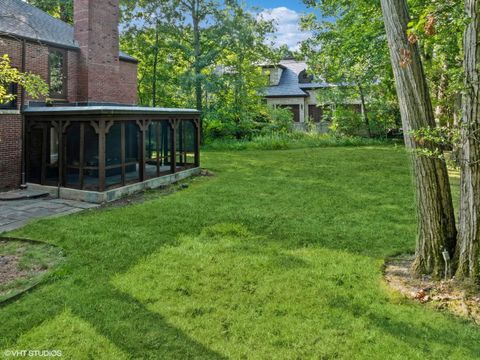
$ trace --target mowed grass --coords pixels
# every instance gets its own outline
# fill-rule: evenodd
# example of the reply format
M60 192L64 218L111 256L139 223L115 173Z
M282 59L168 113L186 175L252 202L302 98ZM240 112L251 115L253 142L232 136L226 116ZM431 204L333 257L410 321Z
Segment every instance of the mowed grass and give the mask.
M389 290L382 282L382 263L387 256L414 250L415 235L414 202L407 155L401 148L386 147L326 148L274 151L203 152L203 164L217 176L196 178L187 189L134 206L86 212L79 215L35 222L13 235L44 240L64 249L67 259L44 284L0 309L0 349L36 348L61 350L64 359L109 358L164 359L480 359L480 328L470 323L404 299Z

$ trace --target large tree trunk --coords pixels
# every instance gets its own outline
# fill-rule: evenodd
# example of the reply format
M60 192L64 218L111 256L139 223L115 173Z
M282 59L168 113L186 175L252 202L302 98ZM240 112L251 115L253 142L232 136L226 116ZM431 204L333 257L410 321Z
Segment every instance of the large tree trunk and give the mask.
M194 72L195 80L194 78L195 89L196 107L198 111L203 112L203 97L201 73L202 70L201 57L200 19L199 16L199 0L197 0L192 2L192 12L193 34L194 60ZM203 145L203 130L203 113L200 116L200 132L201 142Z
M461 193L460 216L458 247L457 251L458 255L457 278L464 278L468 277L475 279L479 277L480 211L480 104L479 70L480 61L479 30L480 32L479 4L477 0L465 0L465 10L471 21L467 26L464 37L465 56L464 60L465 76L465 92L463 104L462 136L461 163Z
M381 0L385 24L401 113L406 145L408 149L412 150L412 159L416 190L417 215L418 227L416 256L412 269L416 275L431 274L438 277L444 274L445 265L442 254L444 249L448 250L451 257L455 252L456 233L454 213L446 164L438 158L417 155L414 150L420 146L411 134L413 130L435 127L434 114L417 43L412 45L407 38L407 26L410 20L406 0ZM426 147L430 144L421 144Z

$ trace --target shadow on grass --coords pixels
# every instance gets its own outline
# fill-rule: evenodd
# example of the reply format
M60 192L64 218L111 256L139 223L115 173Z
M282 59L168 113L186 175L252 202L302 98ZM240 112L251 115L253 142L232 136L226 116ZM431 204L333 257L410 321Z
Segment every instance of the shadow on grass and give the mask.
M173 326L167 323L163 317L146 309L143 304L107 285L94 288L75 288L76 279L72 279L66 284L58 284L47 286L14 303L10 304L8 319L0 315L3 328L7 327L11 329L8 338L2 336L0 348L15 348L15 341L18 336L42 324L46 320L52 319L67 309L71 309L72 314L82 319L94 327L98 333L106 337L117 347L134 358L149 359L163 358L168 359L185 359L189 358L206 359L225 359L223 357L200 344ZM70 349L60 349L67 357Z
M383 334L399 340L408 345L408 348L420 350L426 358L462 359L466 358L477 359L480 353L480 334L476 325L448 314L443 314L435 310L419 306L408 301L402 305L398 304L386 303L379 309L380 304L372 303L371 306L360 303L346 296L337 296L328 303L331 308L344 314L348 314L353 318L366 320L370 327L376 328ZM403 320L408 317L408 321Z

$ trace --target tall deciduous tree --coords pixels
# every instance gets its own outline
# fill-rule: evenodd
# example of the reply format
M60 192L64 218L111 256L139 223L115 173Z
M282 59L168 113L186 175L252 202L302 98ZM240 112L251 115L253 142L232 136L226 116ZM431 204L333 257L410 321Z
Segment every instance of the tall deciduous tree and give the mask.
M232 127L237 138L241 138L250 133L255 126L255 119L264 107L259 92L268 85L268 77L263 75L261 65L276 55L265 39L275 30L272 23L252 14L240 5L231 3L221 12L222 26L225 36L225 46L217 62L217 80L211 90L210 98L216 105L213 110L217 113L216 119L221 118L225 122L229 122Z
M64 21L69 23L73 23L73 0L27 0L27 2L37 7L53 16L58 18Z
M465 0L465 10L469 20L464 37L464 52L465 86L463 106L461 164L461 197L458 249L457 278L478 278L480 274L479 263L480 239L480 5L478 0Z
M444 273L445 265L442 253L445 249L453 257L456 243L456 231L454 213L446 164L438 158L419 156L412 152L412 160L415 179L418 222L418 235L415 260L412 268L416 274L432 274L437 277ZM410 133L415 130L435 127L435 121L433 109L420 55L418 45L408 41L407 30L410 20L406 0L381 0L382 9L396 84L407 148L414 150L420 145Z

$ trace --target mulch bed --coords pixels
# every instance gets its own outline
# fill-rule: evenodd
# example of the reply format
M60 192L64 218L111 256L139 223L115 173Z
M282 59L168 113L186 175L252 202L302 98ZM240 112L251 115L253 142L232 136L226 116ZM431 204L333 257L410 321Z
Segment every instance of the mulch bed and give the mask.
M437 281L427 276L420 278L413 277L410 270L413 260L413 256L404 256L391 259L386 262L384 272L386 281L389 286L400 293L404 296L424 304L428 304L439 310L447 311L461 317L472 321L480 326L480 292L478 287L459 282L454 279Z

